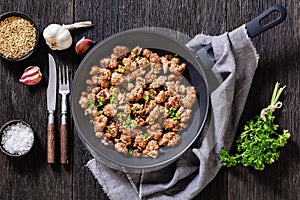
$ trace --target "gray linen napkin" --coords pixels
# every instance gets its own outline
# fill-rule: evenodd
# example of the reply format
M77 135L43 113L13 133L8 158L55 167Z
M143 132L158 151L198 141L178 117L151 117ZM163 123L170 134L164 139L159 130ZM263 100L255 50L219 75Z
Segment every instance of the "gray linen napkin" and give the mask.
M157 171L153 172L137 174L132 174L111 169L102 164L98 160L93 159L86 164L111 200L158 199L191 199L197 195L216 175L221 167L218 153L221 147L229 149L233 142L240 117L243 111L244 107L255 71L257 67L259 57L251 41L247 35L245 25L244 25L231 32L225 33L219 36L207 36L200 34L186 44L191 50L197 51L200 45L212 44L217 61L212 70L222 84L211 93L211 105L212 103L211 115L201 136L190 149L186 152L175 162L169 166Z

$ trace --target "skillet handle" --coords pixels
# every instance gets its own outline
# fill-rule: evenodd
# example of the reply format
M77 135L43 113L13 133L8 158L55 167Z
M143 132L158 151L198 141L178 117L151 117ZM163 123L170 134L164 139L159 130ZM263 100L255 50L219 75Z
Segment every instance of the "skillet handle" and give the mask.
M262 33L279 24L285 20L287 15L287 12L285 8L281 6L277 5L271 7L249 22L247 23L246 24L247 32L250 38L253 38ZM278 17L270 21L265 24L262 24L262 20L266 18L273 13L278 13L279 15Z
M274 27L282 22L286 19L287 13L286 9L280 5L276 5L271 7L252 20L246 24L247 33L250 38L253 38L266 31ZM216 62L216 59L214 54L213 49L211 44L209 44L203 47L206 51L208 55L206 55L210 58L211 62ZM279 13L279 16L275 19L271 21L266 24L261 23L263 19L264 19L273 13L277 13L275 12Z
M197 51L194 53L196 53L196 57L200 58L198 59L206 76L207 86L208 84L209 92L211 93L220 86L221 82L217 79L216 75L213 73L212 69L214 65L216 60L214 54L213 55L213 50L211 44L209 44L201 48Z

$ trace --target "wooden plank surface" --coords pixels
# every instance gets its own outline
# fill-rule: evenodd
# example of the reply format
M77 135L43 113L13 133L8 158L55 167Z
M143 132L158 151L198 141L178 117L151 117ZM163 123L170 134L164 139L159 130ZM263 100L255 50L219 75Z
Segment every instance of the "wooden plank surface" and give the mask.
M239 132L244 122L258 113L268 102L274 83L278 81L288 86L283 96L284 107L277 114L277 121L283 127L290 129L292 136L290 142L282 151L282 155L277 163L267 167L265 171L259 172L239 166L230 169L222 168L216 177L195 199L222 199L226 200L243 199L300 199L300 194L297 190L300 186L299 142L299 79L300 75L299 66L299 12L300 4L296 1L261 1L251 0L247 1L225 0L218 1L202 0L152 0L148 1L120 0L104 0L100 1L84 0L50 1L42 0L12 0L8 1L0 0L0 14L9 11L21 11L31 16L37 24L40 32L40 40L38 48L34 55L25 61L13 63L0 62L0 126L11 119L23 119L33 126L36 141L33 149L26 157L15 159L10 158L0 153L0 199L31 199L35 200L46 199L109 199L106 195L85 165L92 157L83 145L78 137L69 113L71 159L69 165L64 167L58 164L52 165L46 164L46 130L47 122L46 99L46 91L48 79L47 53L51 52L54 56L58 65L67 64L71 67L70 72L72 77L83 57L74 55L74 42L70 49L62 51L50 51L42 37L42 30L51 23L65 24L80 21L91 20L95 27L71 31L75 42L83 36L98 42L112 35L129 29L143 27L161 27L173 29L192 37L199 33L218 35L231 30L250 20L269 7L276 4L280 4L286 7L288 12L287 20L281 25L258 37L253 40L260 57L259 66L256 72L248 99L240 124ZM24 69L30 65L36 65L40 67L44 76L40 84L30 87L22 84L18 81ZM59 123L60 113L56 113L55 123ZM58 109L60 105L60 96L58 96Z

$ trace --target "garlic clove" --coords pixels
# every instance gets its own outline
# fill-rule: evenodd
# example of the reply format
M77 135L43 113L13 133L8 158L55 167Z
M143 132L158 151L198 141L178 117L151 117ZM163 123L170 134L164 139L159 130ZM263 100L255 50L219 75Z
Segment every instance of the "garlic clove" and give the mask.
M42 75L40 71L40 68L36 66L30 66L25 69L23 74L19 80L21 82L27 85L34 85L40 82L42 78Z
M84 54L90 47L94 42L95 44L95 42L89 39L86 39L84 36L83 38L79 40L76 44L75 49L76 53L80 55Z

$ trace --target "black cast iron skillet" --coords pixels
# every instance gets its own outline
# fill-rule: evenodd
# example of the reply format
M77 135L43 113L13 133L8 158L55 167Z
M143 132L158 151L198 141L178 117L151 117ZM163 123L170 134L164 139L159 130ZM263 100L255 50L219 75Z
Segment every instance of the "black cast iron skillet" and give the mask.
M73 82L71 96L71 105L73 117L78 134L84 145L89 149L93 156L111 168L132 172L151 171L159 169L168 165L177 159L190 147L200 134L207 118L210 102L209 94L220 84L212 73L211 69L215 61L211 45L201 48L197 51L193 52L185 46L167 35L148 29L135 29L120 33L110 37L99 43L85 56L76 72ZM99 60L108 56L112 53L112 49L119 45L123 45L132 48L139 46L150 49L160 54L176 54L180 56L182 62L187 63L187 68L183 75L185 79L188 83L196 88L197 92L198 103L193 108L193 112L189 127L181 134L182 142L175 148L161 148L159 151L160 155L157 159L149 158L136 158L119 153L114 149L103 145L94 135L93 125L90 122L88 117L84 116L84 112L78 102L81 96L81 92L86 90L85 80L89 78L89 72L92 65L99 65ZM273 6L253 20L246 24L248 35L252 38L274 26L282 22L286 16L286 10L280 6ZM280 13L278 17L267 24L262 24L261 21L274 12Z

